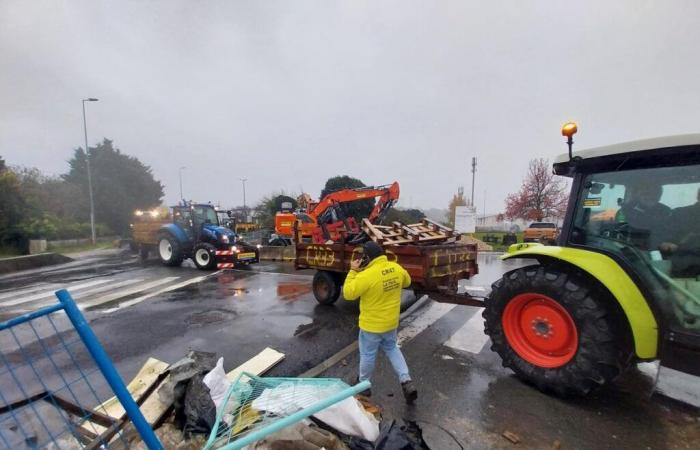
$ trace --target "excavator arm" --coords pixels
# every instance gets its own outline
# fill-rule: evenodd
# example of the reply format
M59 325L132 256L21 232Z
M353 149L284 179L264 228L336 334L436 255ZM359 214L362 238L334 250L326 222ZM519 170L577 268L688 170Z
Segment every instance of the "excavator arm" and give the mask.
M318 218L330 208L336 207L338 204L352 202L366 199L379 197L369 217L370 221L374 222L383 216L389 208L395 204L399 197L400 191L398 181L388 185L375 187L351 188L344 189L327 194L309 213L313 218Z

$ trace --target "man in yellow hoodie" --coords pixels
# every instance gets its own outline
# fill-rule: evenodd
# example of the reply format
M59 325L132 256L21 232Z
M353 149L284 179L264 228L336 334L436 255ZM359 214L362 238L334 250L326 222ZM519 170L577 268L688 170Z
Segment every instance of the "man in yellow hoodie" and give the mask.
M363 260L368 264L362 269L360 260L351 260L351 269L346 278L343 288L343 297L349 301L360 299L359 334L360 365L359 372L359 381L369 380L374 369L377 351L381 348L388 358L399 379L407 403L412 403L417 397L417 391L412 382L405 359L397 344L397 331L399 320L402 288L407 288L412 283L409 274L397 263L388 261L381 246L371 241L363 244Z

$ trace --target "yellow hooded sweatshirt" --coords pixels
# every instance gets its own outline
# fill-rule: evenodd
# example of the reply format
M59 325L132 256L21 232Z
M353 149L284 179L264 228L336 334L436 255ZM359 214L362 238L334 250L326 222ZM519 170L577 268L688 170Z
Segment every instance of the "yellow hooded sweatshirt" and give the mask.
M360 307L359 328L365 331L375 333L383 333L397 328L399 323L401 296L401 289L409 287L411 283L411 278L407 271L397 263L388 261L386 256L379 256L372 260L361 273L351 270L346 277L343 288L343 295L346 300L356 300L360 297Z

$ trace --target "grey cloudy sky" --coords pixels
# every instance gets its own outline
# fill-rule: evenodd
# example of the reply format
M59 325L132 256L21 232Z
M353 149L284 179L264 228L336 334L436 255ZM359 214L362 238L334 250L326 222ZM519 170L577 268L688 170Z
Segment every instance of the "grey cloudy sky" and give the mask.
M402 188L402 206L445 207L458 185L470 186L468 167L472 155L478 158L476 205L481 209L485 190L488 212L502 210L504 196L518 188L529 158L552 157L566 150L558 127L569 118L579 121L578 148L648 137L700 131L700 1L512 1L508 2L432 1L0 1L0 153L10 164L35 166L48 173L63 173L72 148L83 145L80 99L90 96L101 98L88 111L90 143L108 137L125 152L141 159L166 186L166 203L178 199L178 167L184 166L184 196L201 201L220 201L226 205L242 203L240 176L247 177L248 204L277 189L297 194L302 188L317 197L327 177L347 173L373 185L399 180Z

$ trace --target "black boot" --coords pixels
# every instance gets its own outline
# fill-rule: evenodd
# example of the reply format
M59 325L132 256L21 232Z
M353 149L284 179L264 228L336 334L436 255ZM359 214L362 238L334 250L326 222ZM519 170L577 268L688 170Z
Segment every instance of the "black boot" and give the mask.
M411 380L401 383L404 397L407 404L412 404L416 400L418 396L418 392Z

